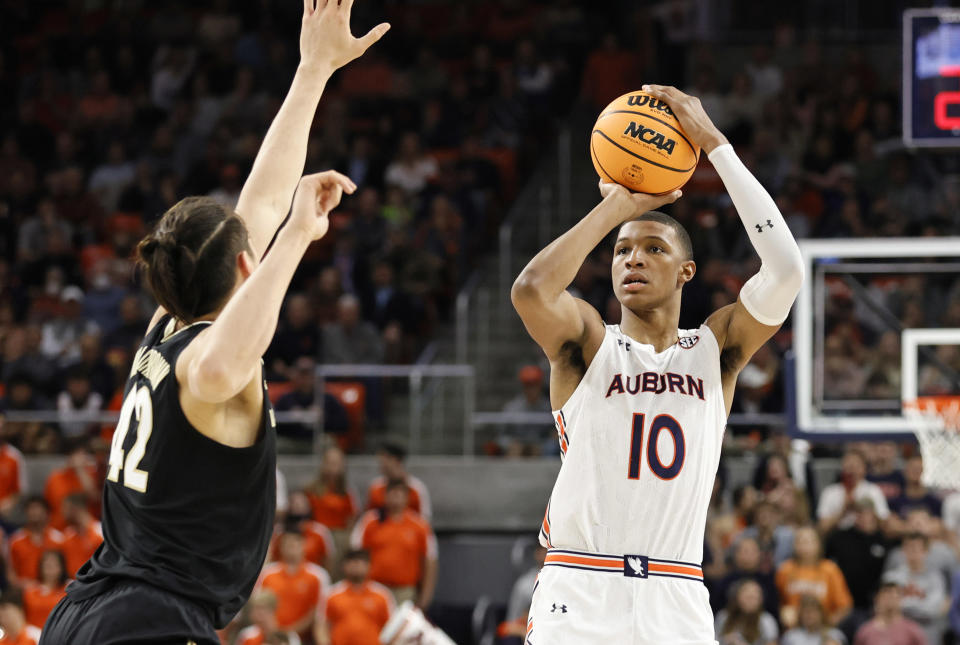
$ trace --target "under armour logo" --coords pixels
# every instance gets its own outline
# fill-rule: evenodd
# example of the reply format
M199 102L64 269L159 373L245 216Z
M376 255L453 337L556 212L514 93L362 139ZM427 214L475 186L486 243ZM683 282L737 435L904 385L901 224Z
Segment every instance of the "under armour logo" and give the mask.
M625 343L622 339L618 339L618 342L617 340L619 346L625 346L626 351L630 351L630 343L628 342Z
M764 225L760 224L756 224L755 227L757 229L758 233L762 233ZM771 228L773 228L772 220L768 219L766 221L766 227Z
M560 613L567 613L567 606L564 604L558 605L554 602L552 605L551 613L556 613L559 609Z
M648 573L648 558L644 556L624 556L625 561L624 574L627 577L647 578Z

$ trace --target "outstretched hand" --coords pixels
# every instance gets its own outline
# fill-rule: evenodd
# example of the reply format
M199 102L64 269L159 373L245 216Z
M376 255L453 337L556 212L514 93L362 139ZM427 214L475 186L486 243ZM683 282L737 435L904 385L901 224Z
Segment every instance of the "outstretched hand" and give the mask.
M335 171L326 171L302 177L300 181L294 198L288 225L302 232L312 240L318 240L325 235L329 227L328 215L340 202L343 192L351 194L356 190L356 185L346 176Z
M643 193L633 193L620 184L600 180L599 185L600 192L605 201L620 201L629 205L625 220L674 202L683 195L680 189L661 195L654 195Z
M714 124L704 109L699 98L687 94L672 86L652 85L643 85L641 90L668 104L691 142L699 146L708 154L715 148L728 142L726 138Z
M335 70L358 58L390 29L390 23L381 23L360 38L356 38L352 35L349 24L353 0L304 0L304 9L300 40L301 64Z

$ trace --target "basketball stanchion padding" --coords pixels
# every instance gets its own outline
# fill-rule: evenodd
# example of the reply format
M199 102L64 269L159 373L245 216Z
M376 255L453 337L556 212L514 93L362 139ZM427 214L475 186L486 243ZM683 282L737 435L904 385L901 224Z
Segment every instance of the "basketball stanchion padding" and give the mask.
M917 435L923 460L923 470L922 481L926 486L945 489L960 489L960 395L942 395L940 396L922 396L913 401L904 402L904 416L911 421L912 430Z

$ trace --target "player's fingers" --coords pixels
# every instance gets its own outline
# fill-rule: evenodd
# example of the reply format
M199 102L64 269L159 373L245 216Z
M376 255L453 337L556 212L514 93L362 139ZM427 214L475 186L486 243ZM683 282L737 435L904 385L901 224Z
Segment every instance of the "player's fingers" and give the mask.
M340 0L340 6L341 10L345 11L348 17L349 16L353 5L353 0Z
M328 182L335 183L342 187L343 190L349 194L352 194L357 188L356 184L347 176L336 171L327 171L324 175L326 181Z
M304 3L304 16L312 14L314 7L314 0L304 0L303 5Z
M389 30L391 26L389 23L381 23L372 29L365 35L358 40L360 47L361 53L364 52L386 34Z
M611 182L607 182L601 179L599 182L599 189L602 197L605 198L607 197L617 189L618 184Z
M682 191L678 189L671 192L665 195L657 196L658 207L663 205L675 203L682 195Z

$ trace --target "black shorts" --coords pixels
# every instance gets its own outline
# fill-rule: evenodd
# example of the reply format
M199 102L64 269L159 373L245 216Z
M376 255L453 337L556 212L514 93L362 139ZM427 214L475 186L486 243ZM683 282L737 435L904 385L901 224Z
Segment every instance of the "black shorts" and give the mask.
M94 595L69 594L58 603L50 615L42 631L40 645L187 645L219 645L220 641L215 632L211 614L196 603L183 597L137 581L123 580Z

